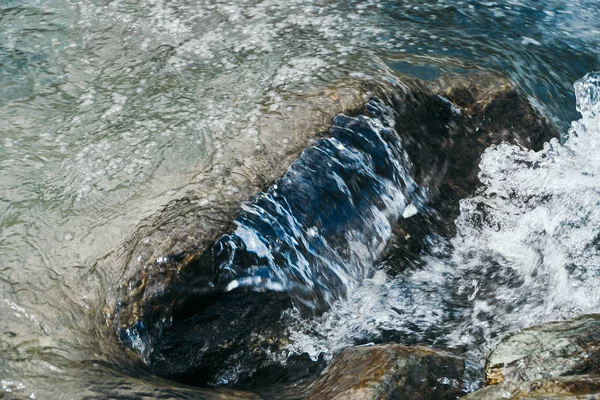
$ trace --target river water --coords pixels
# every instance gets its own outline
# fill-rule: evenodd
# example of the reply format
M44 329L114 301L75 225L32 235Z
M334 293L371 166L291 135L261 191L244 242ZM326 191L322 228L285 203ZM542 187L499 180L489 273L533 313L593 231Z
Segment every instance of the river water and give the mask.
M232 1L4 1L0 6L0 398L67 398L157 395L198 398L198 393L151 376L136 365L123 362L121 346L105 334L103 309L119 275L119 265L99 267L97 262L131 235L139 221L185 193L195 175L217 164L225 143L246 141L258 134L254 123L266 112L277 112L286 97L337 85L346 79L396 82L407 76L431 80L445 73L498 72L510 78L529 100L560 128L565 144L551 143L540 153L526 152L508 144L487 150L481 162L483 190L462 202L456 238L438 243L436 252L424 256L424 267L390 278L380 271L319 319L308 321L292 314L295 331L290 351L329 356L346 345L393 338L463 349L476 372L484 354L506 333L539 322L597 311L600 303L598 244L600 192L594 177L600 172L598 107L580 85L581 120L576 108L573 83L600 66L600 5L594 1L492 2L454 1Z

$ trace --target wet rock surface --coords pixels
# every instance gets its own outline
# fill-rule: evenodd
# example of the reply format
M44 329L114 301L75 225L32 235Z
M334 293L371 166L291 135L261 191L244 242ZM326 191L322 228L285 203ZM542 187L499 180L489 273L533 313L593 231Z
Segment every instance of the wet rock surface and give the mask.
M526 329L510 336L501 342L495 350L491 352L487 359L485 369L486 383L493 384L505 381L529 381L537 379L562 376L600 373L600 315L589 315L567 321L548 323Z
M221 151L213 156L208 168L202 168L193 180L185 197L171 202L155 215L142 222L133 237L120 248L106 257L101 263L118 263L124 265L122 275L115 280L123 283L116 289L114 298L107 299L107 318L127 344L140 350L144 359L149 357L149 342L159 335L163 326L168 325L174 308L185 309L185 303L200 301L200 305L211 301L211 296L222 292L223 287L210 287L208 283L215 280L216 272L213 268L211 247L219 236L233 227L233 221L242 204L283 174L293 160L318 136L327 129L335 115L342 112L351 113L363 105L370 95L370 90L361 83L351 82L320 92L291 96L283 102L282 111L264 113L257 122L260 132L249 132L249 137L242 140L229 140Z
M344 399L363 400L413 399L417 400L434 399L457 399L461 394L461 380L464 370L464 359L446 352L424 347L408 347L391 343L382 345L348 348L341 353L314 383L309 386L305 399L310 400L340 400Z
M278 358L283 361L279 355L288 343L285 319L281 318L281 313L292 306L289 297L283 293L271 292L261 293L243 290L239 290L225 294L203 310L176 323L164 336L153 352L150 364L153 373L185 383L197 385L219 385L236 384L245 389L252 389L263 381L283 383L308 377L319 371L325 364L311 361L308 357L298 356L287 361L285 365L272 366ZM245 365L243 372L238 370L239 365Z
M509 399L513 400L538 399L567 400L600 399L600 375L578 375L576 376L567 376L555 378L540 379L524 382L514 382L506 381L499 384L486 387L470 394L463 399L468 400L486 400Z
M491 385L469 395L466 399L536 399L540 398L565 399L600 399L600 315L585 315L568 321L547 323L522 330L504 339L488 357L485 368L486 382Z
M328 108L322 108L318 122L297 127L294 132L303 131L291 147L287 144L272 153L246 161L237 156L222 165L229 173L217 177L211 172L199 175L199 192L168 205L160 214L143 226L122 255L127 265L122 289L110 318L125 344L138 350L153 372L168 378L195 385L228 385L253 390L266 375L270 381L289 382L315 375L325 365L300 355L293 357L282 367L288 335L284 314L293 306L286 293L256 292L244 289L223 294L227 282L220 282L211 247L219 235L233 229L233 219L240 209L239 205L282 174L310 139L322 135L324 116L336 109L354 115L369 114L369 110L356 105L365 99L360 91L348 90L344 101L340 95L332 94ZM473 193L479 183L477 177L479 157L487 146L506 140L528 148L539 149L544 141L557 136L556 130L504 79L488 78L442 82L432 88L417 84L391 92L380 90L376 93L394 108L396 128L407 154L412 176L428 194L428 205L415 214L394 221L393 241L381 255L404 261L395 265L410 266L421 252L427 250L427 240L432 234L453 235L453 221L458 213L458 200ZM239 189L225 202L217 205L210 201L210 192L229 190L233 185ZM266 133L286 132L286 128L270 120Z

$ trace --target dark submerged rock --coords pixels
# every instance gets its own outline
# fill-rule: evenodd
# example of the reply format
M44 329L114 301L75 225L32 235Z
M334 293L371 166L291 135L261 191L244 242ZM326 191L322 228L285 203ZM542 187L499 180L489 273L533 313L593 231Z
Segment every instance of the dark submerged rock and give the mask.
M464 370L464 359L446 352L425 347L408 347L391 343L382 345L348 348L339 355L315 382L309 386L305 400L385 400L409 398L414 400L455 399L461 395L462 377Z
M286 346L288 334L283 315L292 303L285 293L259 293L244 289L222 294L227 282L219 273L211 247L218 235L228 231L243 199L248 198L277 176L281 176L293 158L312 135L305 134L285 157L236 171L235 165L225 177L208 174L203 184L214 190L223 190L234 181L243 189L223 204L199 207L198 196L171 203L151 224L144 226L132 242L134 250L128 253L125 284L118 300L112 320L125 343L140 350L154 373L183 382L199 385L235 384L250 389L266 375L281 382L288 382L315 374L323 366L304 357L296 357L289 367L273 368ZM434 234L449 236L454 233L453 219L458 215L458 200L474 192L479 183L477 178L479 157L486 147L504 140L538 150L544 141L557 136L556 132L505 79L489 78L469 81L442 82L432 88L417 84L394 92L379 91L379 96L394 109L396 129L408 157L407 166L416 182L428 192L426 207L422 207L416 215L391 221L395 226L392 246L388 246L387 255L403 268L412 264L426 247L427 238ZM236 265L242 270L256 262L256 257L237 258ZM260 166L267 168L271 165L278 166L267 171L267 176L247 176L247 171L256 172ZM309 197L303 201L318 214L319 202ZM359 107L348 113L352 115L369 115L369 109ZM343 221L331 221L341 230L346 229ZM237 371L231 377L227 371ZM359 195L361 185L356 186Z
M387 257L393 261L387 271L393 275L418 262L419 254L427 250L432 234L447 238L454 236L456 232L454 221L460 213L459 201L472 195L481 184L478 178L480 157L486 148L504 141L535 151L541 150L544 143L559 136L557 131L516 89L509 81L497 75L480 75L469 78L453 80L446 78L434 84L433 91L452 103L461 114L458 118L450 113L453 108L445 107L445 103L427 96L428 91L416 92L405 98L404 104L398 108L398 131L405 142L412 161L415 165L415 176L419 184L427 187L430 192L429 208L410 218L399 219Z
M233 227L233 221L243 202L250 199L284 173L293 160L317 137L329 127L334 116L339 113L352 113L363 105L370 95L370 90L361 83L349 82L332 89L290 97L277 113L265 113L258 122L260 133L255 143L249 145L248 141L227 140L219 162L214 162L195 177L185 197L171 202L155 215L142 222L132 238L121 247L99 262L123 264L123 275L115 278L119 284L113 298L108 298L106 313L108 323L114 327L125 344L140 351L143 359L148 361L150 349L164 327L169 325L174 308L180 317L212 303L215 297L223 292L223 287L214 284L218 277L212 258L212 247L216 239Z
M391 99L372 98L356 116L337 115L329 132L330 136L316 141L295 160L284 175L243 207L235 221L236 229L230 234L223 235L215 245L215 260L220 282L238 286L284 291L293 298L295 305L307 313L319 313L344 296L352 282L359 282L371 273L389 241L391 229L407 204L419 204L423 202L423 190L415 184L402 142L394 127L395 114Z
M203 310L176 323L165 335L152 354L150 366L154 373L180 382L205 386L225 385L252 380L259 380L264 373L262 369L274 364L270 354L278 354L287 343L286 327L280 315L282 311L291 307L291 302L287 294L274 292L261 293L243 290L239 290L225 294ZM293 378L298 379L302 377L298 372L303 361L311 374L319 367L309 360L298 360L290 367L294 369ZM287 380L288 367L278 367L277 371L269 371L268 379L283 382ZM236 374L228 374L228 371L237 371L240 364L246 368ZM245 385L244 389L252 389L252 385Z

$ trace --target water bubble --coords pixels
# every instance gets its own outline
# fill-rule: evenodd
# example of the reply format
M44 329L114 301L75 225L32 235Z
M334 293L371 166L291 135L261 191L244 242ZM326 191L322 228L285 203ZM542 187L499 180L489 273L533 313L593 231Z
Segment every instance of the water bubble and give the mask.
M587 74L581 79L574 84L575 90L577 109L584 117L592 117L600 113L600 72L592 72Z

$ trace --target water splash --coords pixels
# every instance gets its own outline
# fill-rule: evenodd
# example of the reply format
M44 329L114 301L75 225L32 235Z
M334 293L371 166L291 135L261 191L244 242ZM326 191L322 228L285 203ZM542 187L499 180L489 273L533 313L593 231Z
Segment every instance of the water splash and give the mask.
M582 114L584 121L595 117L600 111L600 73L596 72L588 74L582 79L578 81L574 84L577 103L577 110Z
M332 309L321 317L312 321L297 320L290 351L298 353L308 352L314 358L323 353L328 357L347 345L375 341L395 340L405 343L420 343L464 349L471 368L475 370L471 390L478 385L484 356L505 336L511 332L545 321L570 318L585 313L597 312L600 305L600 188L597 178L600 174L600 81L597 73L590 73L575 84L578 108L583 117L572 124L565 145L553 140L540 152L527 151L513 145L503 144L488 149L482 157L480 179L485 186L473 197L461 201L461 214L456 221L457 235L448 242L431 235L434 252L423 256L424 268L406 271L393 279L380 272L353 291L349 298L334 305Z

